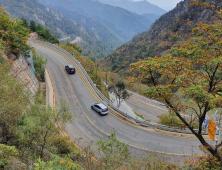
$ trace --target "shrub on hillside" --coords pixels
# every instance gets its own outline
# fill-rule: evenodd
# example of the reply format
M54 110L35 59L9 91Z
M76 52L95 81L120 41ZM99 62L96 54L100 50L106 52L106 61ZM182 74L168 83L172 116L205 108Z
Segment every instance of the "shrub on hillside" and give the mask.
M34 66L36 73L36 75L39 81L43 82L44 80L44 76L45 66L47 63L47 58L46 60L43 56L37 55L35 52L33 55L33 60Z
M221 164L216 158L209 154L207 154L205 155L200 157L194 156L193 158L195 159L188 158L190 159L185 160L184 162L186 169L197 170L205 170L209 169L210 170L210 169L215 170L221 170L222 168L221 169Z
M183 125L184 125L182 121L177 117L173 115L169 114L171 113L167 113L165 114L156 116L160 119L160 122L158 123L172 127L179 127Z
M11 19L9 12L8 14L4 7L0 7L0 39L3 41L2 44L4 47L4 53L9 54L13 54L17 57L21 54L26 57L29 57L29 53L30 47L27 43L28 37L28 33L27 28L26 28L22 25L22 21L19 21L16 17L13 21L13 19Z

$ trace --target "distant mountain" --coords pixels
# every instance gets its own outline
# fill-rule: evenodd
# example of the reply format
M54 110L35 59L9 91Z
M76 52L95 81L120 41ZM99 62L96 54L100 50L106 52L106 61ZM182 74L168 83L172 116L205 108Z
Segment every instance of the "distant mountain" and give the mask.
M192 28L196 27L199 21L210 23L217 21L215 15L216 15L216 11L210 8L206 8L199 6L190 6L187 4L193 0L185 0L177 4L177 5L174 9L160 17L158 20L153 23L147 31L140 34L132 38L132 40L126 43L121 46L111 54L101 60L101 65L107 69L111 71L116 72L120 75L125 76L129 76L130 74L129 67L130 69L130 64L136 62L140 59L146 59L150 57L158 56L159 57L172 51L169 51L172 46L179 45L181 41L187 40L190 36ZM222 5L222 1L212 0L205 0L205 2L208 2L213 5L219 6L221 10ZM172 36L176 34L178 36Z
M142 16L144 16L149 19L152 23L154 22L162 16L163 15L158 14L146 13L142 14Z
M39 0L39 2L56 10L63 14L65 16L73 19L80 24L92 31L102 39L105 39L108 35L115 34L119 36L125 42L129 40L137 34L147 30L152 23L153 22L145 17L131 12L127 10L123 9L119 7L115 7L95 1L91 0L62 0L64 1L58 0ZM111 44L117 44L119 47L119 43L113 43ZM112 33L107 34L110 30Z
M70 40L80 39L81 40L77 43L83 50L83 55L87 55L92 54L99 58L103 57L109 53L114 49L106 43L101 40L98 36L73 20L65 17L61 14L54 10L39 3L38 0L0 0L0 6L5 6L7 11L11 14L11 17L16 16L20 19L23 17L27 19L28 21L32 20L51 30L51 33L55 34L58 38L69 37L70 35Z
M130 11L141 15L144 14L156 14L161 15L165 13L166 13L166 11L157 6L152 4L145 0L144 1L140 1L136 2L131 0L114 0L116 1L110 0L96 0L102 3L120 7Z

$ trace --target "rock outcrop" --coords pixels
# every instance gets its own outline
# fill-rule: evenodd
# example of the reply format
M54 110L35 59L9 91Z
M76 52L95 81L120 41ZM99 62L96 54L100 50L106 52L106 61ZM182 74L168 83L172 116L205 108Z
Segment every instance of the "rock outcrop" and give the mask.
M34 33L30 33L30 37L28 38L36 40L39 39L39 35L35 32Z

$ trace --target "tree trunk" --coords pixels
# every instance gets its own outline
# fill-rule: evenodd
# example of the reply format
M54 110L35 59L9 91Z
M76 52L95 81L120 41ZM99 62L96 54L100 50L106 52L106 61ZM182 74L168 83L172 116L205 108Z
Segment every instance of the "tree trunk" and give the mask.
M1 122L2 133L2 137L3 139L1 141L2 144L7 144L10 138L9 135L9 127L6 122Z
M201 143L212 155L218 159L218 162L219 160L222 165L222 159L220 155L219 154L217 149L215 149L206 142L202 135L198 135L197 137Z
M166 100L165 101L168 105L168 107L169 105L171 109L172 108L181 121L185 124L198 139L201 143L214 157L218 159L218 162L219 160L222 166L222 159L220 155L219 154L217 149L215 149L206 142L202 135L200 131L201 127L199 129L199 133L195 132L194 130L186 121L180 114L179 112L178 114L177 110L174 110L173 106L171 104L171 103Z

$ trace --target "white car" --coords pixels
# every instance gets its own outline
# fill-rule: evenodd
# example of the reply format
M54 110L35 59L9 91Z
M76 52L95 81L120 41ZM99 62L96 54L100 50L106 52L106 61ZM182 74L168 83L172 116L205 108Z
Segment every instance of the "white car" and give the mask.
M108 108L102 103L93 103L91 106L91 108L97 112L98 114L102 116L103 115L107 115L108 113Z

